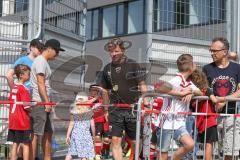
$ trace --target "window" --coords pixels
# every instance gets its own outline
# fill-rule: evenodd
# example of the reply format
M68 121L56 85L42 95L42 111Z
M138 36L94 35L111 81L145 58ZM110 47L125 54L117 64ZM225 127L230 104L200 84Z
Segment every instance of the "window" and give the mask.
M104 8L103 11L103 26L102 35L103 37L107 37L114 36L116 33L116 6L112 7Z
M184 27L184 26L189 24L189 0L177 0L175 6L176 4L176 13L175 15L176 19L176 23L177 27Z
M15 3L14 11L15 13L20 12L21 12L28 9L28 0L16 0Z
M226 12L226 1L224 0L154 0L154 15L153 19L154 29L155 31L159 31L179 28L188 27L191 25L211 24L216 23L220 23L214 21L223 21L225 20Z
M98 35L99 31L98 32L99 28L99 10L95 10L93 11L92 24L92 37L90 38L95 39L99 37Z
M117 12L118 10L117 15L117 34L123 34L124 32L124 5L118 5Z
M143 9L143 0L137 0L139 1L130 2L128 5L128 33L133 33L142 32L143 30L143 16L144 18Z
M224 21L226 18L226 1L224 0L211 0L210 5L210 12L211 10L210 14L211 12L210 16L211 20L217 20Z
M89 40L91 39L91 35L92 21L92 11L88 11L87 13L86 28L86 39Z
M2 11L3 13L2 7L3 3L2 5L3 1L4 0L0 0L0 16L1 18L3 14Z
M45 0L45 4L50 4L54 2L54 0Z
M155 30L163 30L165 29L174 27L175 23L175 2L172 0L168 1L162 0L155 0L154 3L155 14L154 15L154 25Z
M119 3L112 5L104 7L88 10L87 16L86 29L86 34L87 40L91 40L103 38L110 37L118 35L122 35L134 33L139 33L144 31L144 26L145 28L144 22L145 20L144 9L145 0L133 0L129 2L128 1Z
M190 15L189 24L194 24L207 23L210 19L209 20L210 16L209 18L210 12L210 0L206 1L207 0L191 0L191 3L189 4L190 10Z

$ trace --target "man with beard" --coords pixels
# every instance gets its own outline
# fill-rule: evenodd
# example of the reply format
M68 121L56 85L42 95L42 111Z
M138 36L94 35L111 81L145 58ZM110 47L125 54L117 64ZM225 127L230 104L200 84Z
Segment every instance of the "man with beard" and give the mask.
M209 50L211 54L213 61L212 63L208 64L203 67L203 71L207 76L210 87L212 87L215 96L219 96L221 97L236 94L240 81L240 68L239 64L231 62L228 58L229 50L229 44L228 40L222 37L217 37L212 40L211 46ZM218 123L218 131L221 133L219 139L223 139L223 149L224 159L227 160L233 159L234 157L238 156L240 147L240 122L239 118L236 118L236 123L234 123L234 117L230 116L224 118L219 116ZM222 108L217 109L222 113L233 114L237 113L236 106L236 102L230 102Z

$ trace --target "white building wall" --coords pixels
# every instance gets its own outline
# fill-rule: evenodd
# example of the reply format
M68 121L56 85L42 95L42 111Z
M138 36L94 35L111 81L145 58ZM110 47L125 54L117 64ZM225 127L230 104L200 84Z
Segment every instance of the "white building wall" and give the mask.
M209 46L204 45L190 44L177 42L173 42L157 40L153 40L152 47L152 52L149 56L149 59L154 61L157 64L163 64L167 69L167 73L159 79L163 80L167 80L166 81L172 78L177 71L176 61L178 57L182 54L187 53L192 55L194 59L194 61L198 66L202 66L205 64L212 62L211 56L208 50L209 50ZM153 75L152 80L153 82L157 81L157 75ZM155 66L154 62L152 65Z

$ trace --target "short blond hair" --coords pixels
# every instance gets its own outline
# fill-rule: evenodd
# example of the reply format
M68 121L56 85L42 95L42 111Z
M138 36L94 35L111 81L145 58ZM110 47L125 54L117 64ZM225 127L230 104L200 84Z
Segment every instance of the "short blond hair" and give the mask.
M190 70L193 64L193 59L192 55L188 54L183 54L179 56L177 60L177 66L179 71L181 72L185 72Z

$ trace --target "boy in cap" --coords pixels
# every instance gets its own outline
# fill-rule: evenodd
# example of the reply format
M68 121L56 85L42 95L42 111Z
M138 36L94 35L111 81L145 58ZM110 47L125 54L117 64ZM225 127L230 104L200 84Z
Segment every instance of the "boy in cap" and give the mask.
M50 87L49 80L51 75L51 71L50 67L48 63L49 60L53 60L58 56L60 51L64 51L66 50L62 49L59 41L55 39L49 39L45 44L42 54L35 59L32 66L31 77L30 82L31 80L32 94L32 99L33 101L42 102L50 102L50 101L49 97L51 88ZM43 137L42 145L43 147L44 160L50 160L51 158L51 144L53 131L52 122L51 112L52 110L52 106L46 105L43 107L39 106L35 106L33 107L32 116L33 122L32 120L33 132L32 146L33 152L32 151L33 160L36 156L37 148L37 143L38 137L42 135Z

